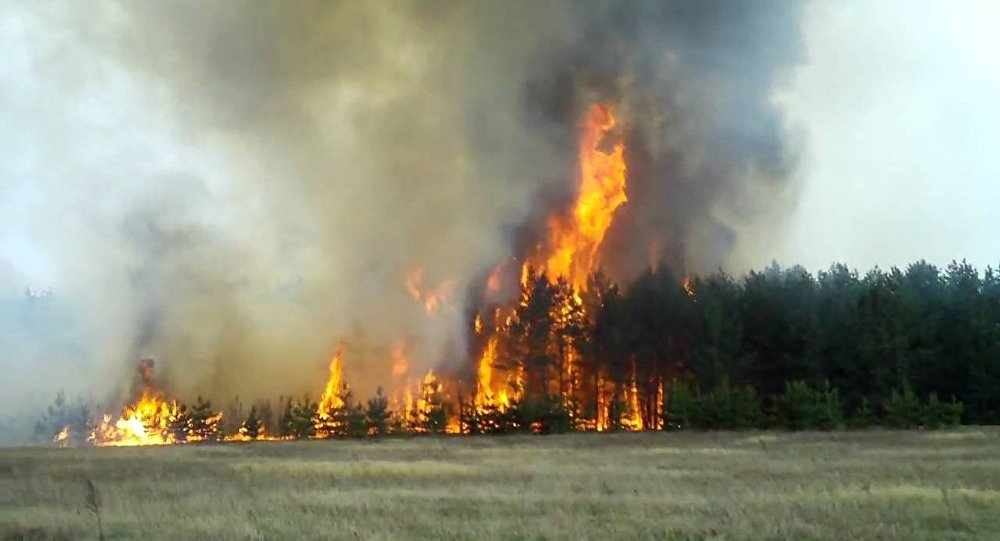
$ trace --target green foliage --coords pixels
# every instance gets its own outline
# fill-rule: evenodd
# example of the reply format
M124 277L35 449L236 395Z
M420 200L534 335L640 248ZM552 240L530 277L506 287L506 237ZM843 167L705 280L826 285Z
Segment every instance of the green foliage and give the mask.
M316 429L314 423L318 404L314 402L310 402L308 398L304 398L299 401L294 402L290 399L287 400L285 407L279 422L279 434L284 437L291 437L297 439L304 439L316 436Z
M697 428L700 421L699 403L695 394L687 382L675 382L668 391L666 409L668 427L677 428Z
M51 443L54 439L63 429L67 430L66 440L58 443L62 445L81 445L86 443L88 436L93 428L92 407L80 398L74 403L69 402L64 392L60 391L53 402L47 409L46 415L37 421L34 428L36 440L42 443Z
M875 412L867 398L866 397L861 400L858 406L853 412L849 420L848 425L852 428L860 429L869 428L876 424Z
M931 393L926 404L923 408L923 422L925 427L933 429L944 427L951 427L960 424L961 418L963 411L963 404L952 399L952 402L943 402L939 400L936 393Z
M843 407L837 390L831 388L826 382L822 388L815 390L803 381L797 380L786 383L784 393L776 397L774 403L774 419L778 426L791 430L799 430L812 429L829 430L840 427L843 423Z
M745 429L754 427L758 425L762 416L759 403L753 389L749 387L737 388L732 388L726 380L721 385L707 394L700 397L702 422L703 427L708 428L737 429Z
M964 409L964 405L953 398L950 402L941 402L936 392L929 393L927 403L921 403L920 399L912 390L909 385L904 385L901 390L893 390L885 405L886 414L885 419L886 425L895 428L906 429L921 426L932 429L954 426L960 424Z
M749 387L733 388L724 380L721 385L707 393L702 393L683 382L675 383L668 394L667 414L668 422L671 426L683 428L687 427L703 429L746 429L760 426L762 415L759 402L753 389Z
M539 400L527 400L520 405L519 409L524 425L530 427L533 432L541 434L567 433L573 429L573 419L571 413L559 395L549 395Z
M914 428L922 424L924 412L919 399L909 385L904 385L901 391L893 389L885 404L885 424L890 427L903 429Z
M369 435L381 436L385 434L388 429L388 421L387 417L381 421L381 432L373 433L370 425L367 409L357 405L347 405L343 410L344 423L343 436L351 438L363 438Z
M387 434L389 430L389 421L391 417L391 413L388 407L388 399L384 395L380 386L376 391L376 396L367 401L367 406L364 412L367 434L373 436L383 436Z

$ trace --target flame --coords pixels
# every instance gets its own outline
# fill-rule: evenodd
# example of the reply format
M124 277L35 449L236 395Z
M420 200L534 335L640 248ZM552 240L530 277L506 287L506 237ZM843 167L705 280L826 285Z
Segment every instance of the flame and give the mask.
M478 363L477 376L476 406L484 406L490 404L493 398L493 387L492 382L493 366L496 361L496 352L498 339L498 335L492 335L488 340L487 345Z
M435 397L442 389L432 369L423 377L420 387L420 396L416 403L416 410L418 418L422 421L426 422L431 413Z
M406 275L404 282L405 288L413 299L424 304L425 310L428 314L434 315L444 306L450 305L451 299L457 284L454 280L443 280L435 290L426 290L423 284L424 271L422 267L416 267Z
M337 347L335 353L330 362L329 369L329 376L318 407L321 416L324 414L344 407L344 402L342 398L342 393L344 389L343 376L343 363L342 359L343 343L339 342Z
M403 377L409 372L409 362L405 355L405 347L401 344L397 344L392 351L393 362L391 370L393 377Z
M499 292L501 284L503 271L505 267L504 263L499 263L491 272L487 279L486 286L486 292L489 294L494 294Z
M153 360L145 359L139 363L140 387L139 396L133 403L123 407L121 414L116 419L111 413L105 413L86 439L90 443L102 446L129 446L156 445L202 441L217 434L223 416L222 412L189 411L176 400L166 398L164 394L157 390L153 377Z
M637 380L634 365L632 373L625 391L625 411L622 420L622 425L624 429L635 431L640 431L644 429L644 422L639 403L639 393Z
M524 292L533 276L543 275L552 285L564 278L571 289L552 309L552 319L559 324L569 324L577 314L585 314L581 293L587 291L589 280L599 262L600 249L618 208L627 202L625 148L622 139L612 134L617 122L610 105L596 104L588 109L583 119L578 151L578 185L576 199L568 212L552 214L547 221L548 239L536 245L531 256L520 267L520 283ZM498 309L477 366L474 406L478 414L484 415L494 411L502 412L521 400L525 381L524 366L498 366L499 337L511 324L512 309L504 319ZM560 356L559 392L565 400L571 399L583 382L575 353L570 344L553 337L551 346ZM596 380L597 392L596 417L592 427L601 431L608 425L611 388L605 375L599 375ZM501 262L487 278L486 293L490 294L499 288L503 266ZM633 404L630 408L638 419L638 394L634 380L631 393L624 389ZM483 335L485 326L481 316L477 316L473 326L477 334Z
M628 200L626 194L626 166L624 156L624 143L619 140L612 145L609 153L599 147L617 123L610 106L597 104L591 106L586 115L579 147L579 191L570 216L551 216L547 224L550 234L550 253L544 263L546 276L553 283L560 277L566 278L577 291L586 291L590 274L594 271L598 261L599 250L617 209Z
M53 443L58 446L63 446L67 445L70 433L70 426L65 426L53 437Z
M105 414L91 436L92 443L105 446L124 446L161 445L175 442L176 438L170 429L172 423L178 419L179 407L176 401L167 401L161 394L145 388L141 396L135 403L124 408L120 417L113 421L111 414Z
M691 299L696 299L696 293L693 287L691 278L688 276L682 280L682 286L685 291Z

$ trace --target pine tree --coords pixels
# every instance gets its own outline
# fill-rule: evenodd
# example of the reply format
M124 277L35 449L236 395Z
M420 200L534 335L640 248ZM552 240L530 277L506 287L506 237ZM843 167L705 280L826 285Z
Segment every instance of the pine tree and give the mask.
M221 413L212 410L211 402L198 395L195 405L190 409L188 417L188 439L196 441L213 441L217 440L220 434L220 425L222 417Z
M45 443L53 442L63 446L85 444L95 424L92 417L91 406L79 398L75 404L69 403L64 392L60 390L53 403L47 409L46 415L35 423L35 436Z
M318 405L307 398L294 402L289 397L285 405L284 411L279 422L280 436L298 439L310 438L316 436L315 413Z
M391 413L388 407L388 399L383 394L382 388L379 386L375 396L367 401L367 407L364 413L367 424L367 434L374 436L385 436L388 432L388 424L391 417Z
M262 420L258 415L256 406L251 406L248 414L241 424L239 430L239 434L243 437L251 440L255 440L264 434L264 425Z

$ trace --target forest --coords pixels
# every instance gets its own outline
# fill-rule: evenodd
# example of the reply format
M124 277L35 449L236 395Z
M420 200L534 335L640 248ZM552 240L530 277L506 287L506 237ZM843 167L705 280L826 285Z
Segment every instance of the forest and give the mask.
M358 437L405 433L481 433L760 428L805 429L863 428L877 425L900 428L1000 423L1000 273L989 267L982 273L965 262L954 262L942 269L921 260L903 269L872 270L862 275L842 264L814 274L800 267L782 269L777 265L736 278L722 272L686 279L663 267L648 270L625 290L595 274L579 293L562 280L552 282L541 274L526 273L519 302L505 312L495 307L496 328L484 330L480 315L471 330L470 356L481 372L488 352L491 371L518 375L503 380L502 400L483 381L473 362L424 381L411 405L395 404L380 391L367 401L355 401L346 384L320 402L285 397L249 407L230 405L222 417L202 398L191 407L176 404L151 415L146 430L161 430L165 442L231 439ZM65 426L76 426L77 439L94 423L92 410L84 403L72 404L61 395L38 426L47 439Z

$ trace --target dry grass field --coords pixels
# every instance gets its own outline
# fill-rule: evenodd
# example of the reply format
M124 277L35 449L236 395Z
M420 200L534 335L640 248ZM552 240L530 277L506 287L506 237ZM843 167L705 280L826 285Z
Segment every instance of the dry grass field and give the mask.
M0 449L0 539L98 539L97 519L86 507L86 480L92 480L100 496L103 529L107 539L839 539L1000 539L1000 429L970 428L939 432L583 434L543 437L422 438L374 441L320 441L107 449Z

